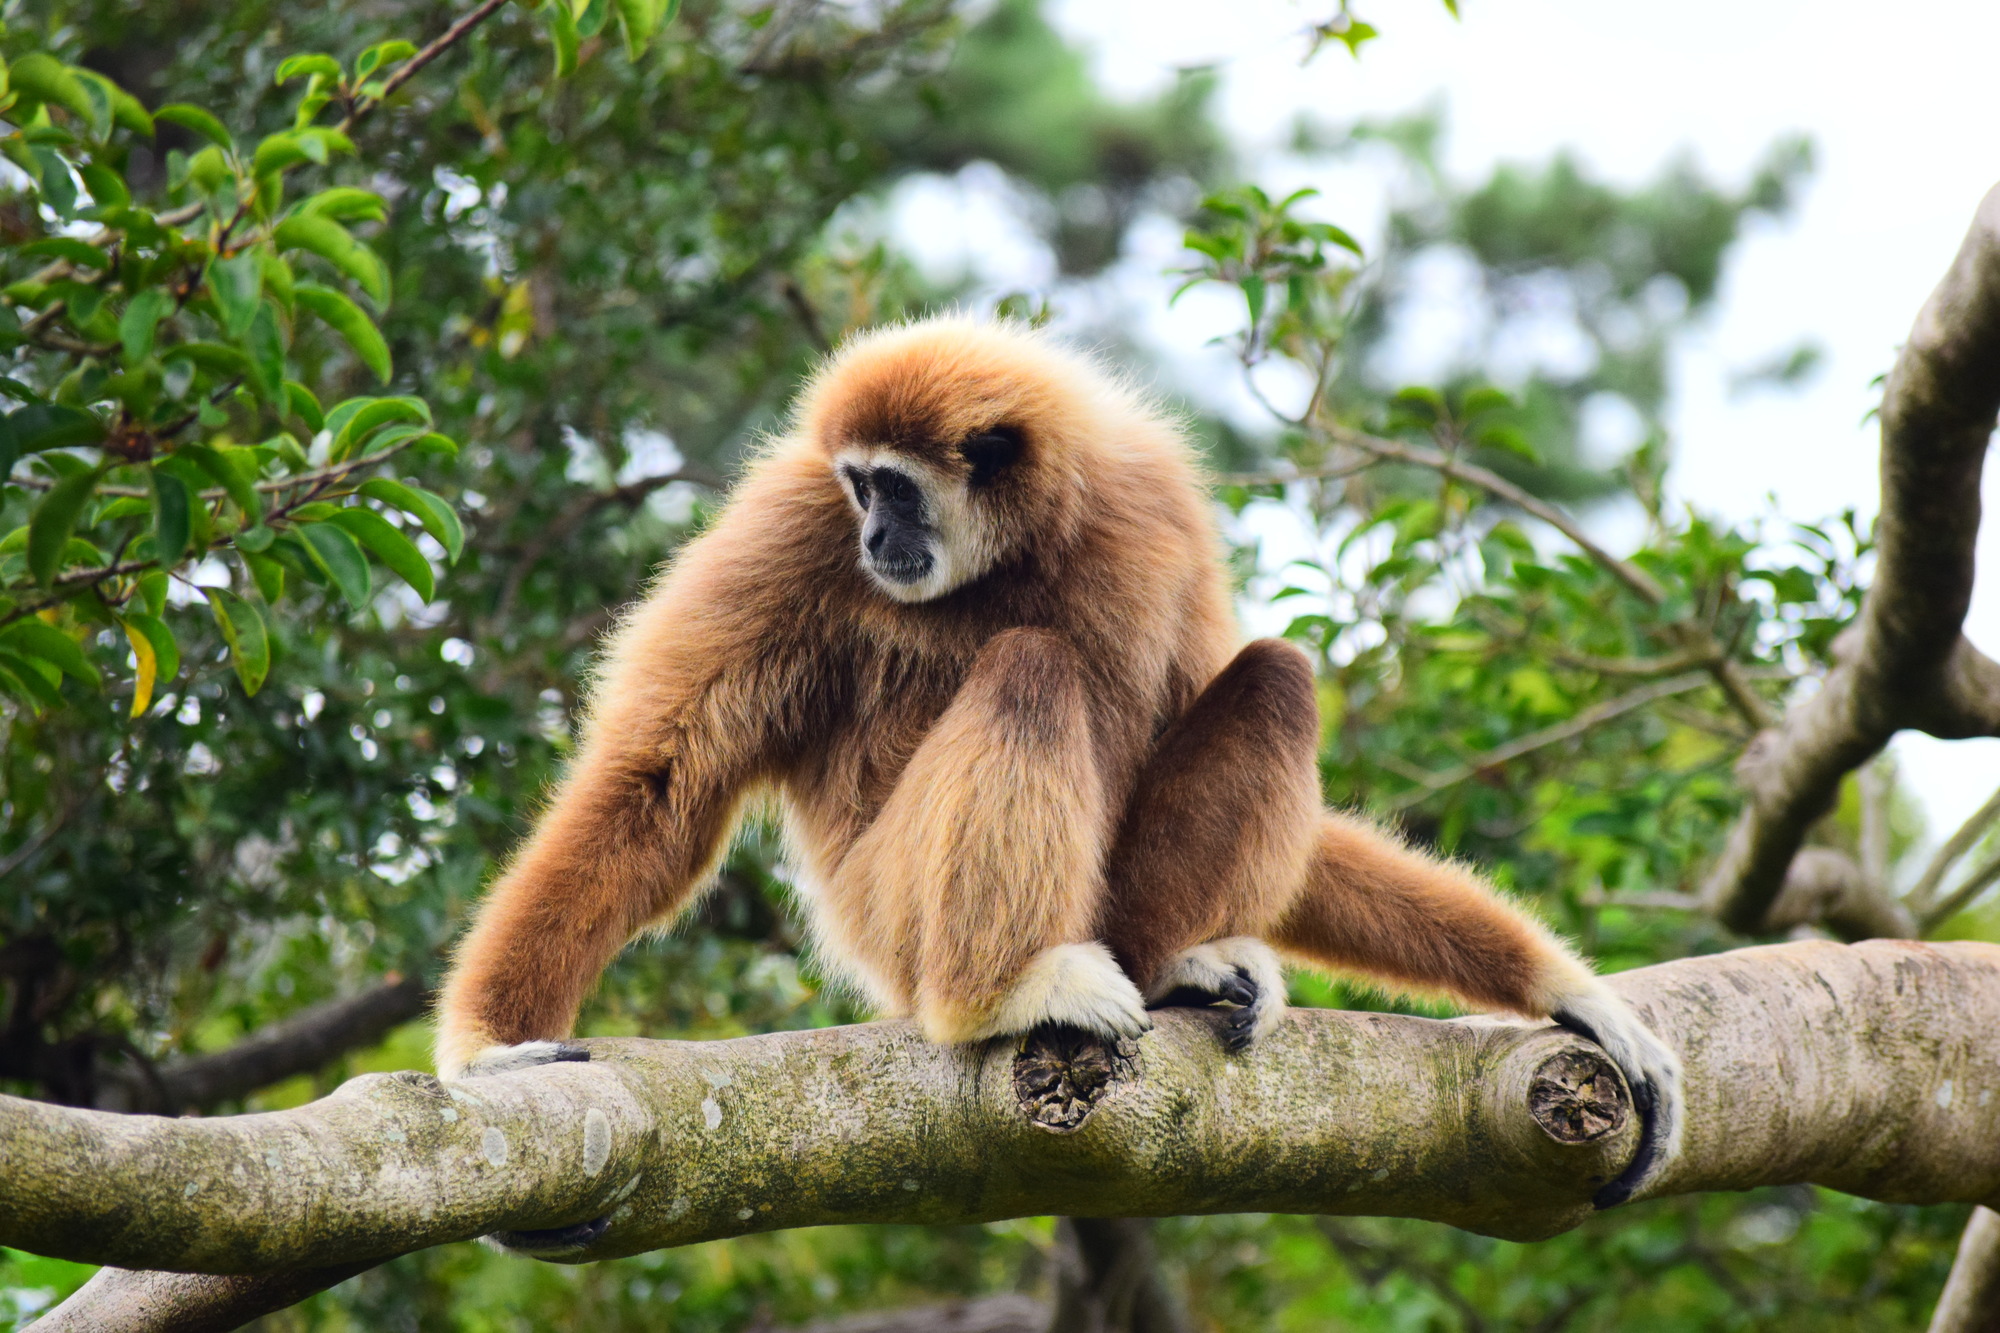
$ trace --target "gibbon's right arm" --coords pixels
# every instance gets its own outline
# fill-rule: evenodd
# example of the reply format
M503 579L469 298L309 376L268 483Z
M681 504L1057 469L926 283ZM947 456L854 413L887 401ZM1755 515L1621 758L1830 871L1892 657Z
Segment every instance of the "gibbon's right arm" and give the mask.
M1553 1021L1599 1044L1623 1072L1646 1129L1627 1171L1598 1191L1593 1202L1601 1209L1621 1203L1645 1186L1679 1150L1683 1113L1680 1062L1629 1005L1549 932L1465 870L1409 848L1363 821L1333 812L1325 814L1304 890L1270 938L1281 948L1337 967L1365 972L1393 985L1443 991L1475 1005Z
M748 788L768 765L778 691L769 653L755 657L757 600L730 586L726 562L716 558L720 528L696 543L646 601L624 620L607 653L581 746L534 833L481 903L473 925L457 946L437 1009L436 1066L442 1076L489 1072L578 1056L560 1044L604 968L640 928L677 912L716 865Z

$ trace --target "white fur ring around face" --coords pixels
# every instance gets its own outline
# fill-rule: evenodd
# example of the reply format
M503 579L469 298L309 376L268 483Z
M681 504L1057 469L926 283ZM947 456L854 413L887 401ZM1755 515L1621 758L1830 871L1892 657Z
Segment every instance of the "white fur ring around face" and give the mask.
M1205 1005L1221 999L1241 1006L1231 1015L1223 1041L1232 1051L1243 1051L1268 1034L1285 1011L1287 990L1278 956L1266 943L1253 937L1237 935L1191 947L1168 962L1149 989L1147 1000L1157 1008L1175 1003L1179 997L1192 991L1191 1002Z

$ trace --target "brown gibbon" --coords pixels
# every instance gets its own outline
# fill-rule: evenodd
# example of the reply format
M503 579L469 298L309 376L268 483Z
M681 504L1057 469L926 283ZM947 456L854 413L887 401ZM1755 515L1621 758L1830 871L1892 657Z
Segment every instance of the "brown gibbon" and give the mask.
M1114 1038L1144 1033L1150 1004L1222 1004L1230 1048L1247 1047L1282 1017L1285 991L1278 955L1533 1018L1550 1018L1597 1041L1621 1068L1649 1126L1637 1160L1598 1200L1619 1203L1674 1153L1680 1120L1677 1058L1556 938L1460 867L1422 855L1356 817L1323 809L1316 762L1319 722L1312 667L1299 649L1276 639L1240 644L1214 507L1183 432L1094 361L1020 327L948 316L856 336L803 389L789 429L758 457L713 526L689 543L608 642L575 758L533 835L491 889L457 952L439 1007L437 1068L453 1077L585 1055L562 1041L602 970L639 930L671 920L711 876L749 799L775 793L817 946L831 970L938 1043L971 1042L1060 1023Z

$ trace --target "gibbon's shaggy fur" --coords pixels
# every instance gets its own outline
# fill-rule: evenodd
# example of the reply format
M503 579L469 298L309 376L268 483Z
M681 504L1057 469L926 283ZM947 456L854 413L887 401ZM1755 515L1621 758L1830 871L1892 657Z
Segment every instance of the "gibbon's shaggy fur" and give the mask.
M1674 1057L1557 939L1458 867L1422 856L1354 817L1322 810L1316 762L1319 725L1312 669L1298 649L1271 639L1240 646L1211 502L1181 431L1089 360L1019 327L943 317L857 336L803 390L790 430L758 458L722 514L624 619L605 654L578 754L537 830L489 894L457 954L439 1009L438 1068L450 1076L578 1055L559 1044L606 964L639 929L673 918L712 872L749 796L775 790L822 951L886 1013L911 1015L936 1042L971 1041L1055 1022L1128 1037L1148 1028L1147 1001L1237 1004L1226 1037L1240 1048L1281 1014L1284 984L1273 952L1529 1017L1552 1017L1597 1038L1623 1069L1654 1130L1621 1187L1628 1192L1672 1153L1679 1118Z

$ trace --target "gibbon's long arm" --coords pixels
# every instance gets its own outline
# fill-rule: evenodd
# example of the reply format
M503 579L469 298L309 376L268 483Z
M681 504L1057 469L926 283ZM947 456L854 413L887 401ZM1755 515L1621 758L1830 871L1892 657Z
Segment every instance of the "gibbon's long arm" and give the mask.
M1602 1208L1622 1202L1645 1183L1677 1149L1681 1124L1680 1068L1677 1058L1626 1004L1546 930L1504 900L1469 873L1411 850L1361 820L1331 812L1324 815L1304 888L1269 939L1283 949L1335 968L1358 971L1394 985L1442 991L1480 1008L1498 1008L1533 1018L1549 1018L1601 1044L1623 1072L1648 1125L1646 1136L1625 1175L1601 1188L1595 1202Z
M751 666L728 633L707 633L718 605L742 614L742 601L728 598L698 566L677 572L622 625L594 693L597 702L578 753L529 842L488 892L456 954L438 1006L438 1072L454 1077L489 1048L556 1041L570 1034L577 1011L605 967L641 927L678 911L715 865L748 788L768 761L778 684Z
M1059 1022L1113 1036L1135 1035L1149 1026L1140 994L1094 937L1110 828L1093 747L1081 662L1070 642L1049 630L1019 627L996 634L982 647L956 695L912 757L885 805L841 869L847 899L868 916L858 928L871 936L901 941L895 978L927 1036L936 1041L968 1041Z

